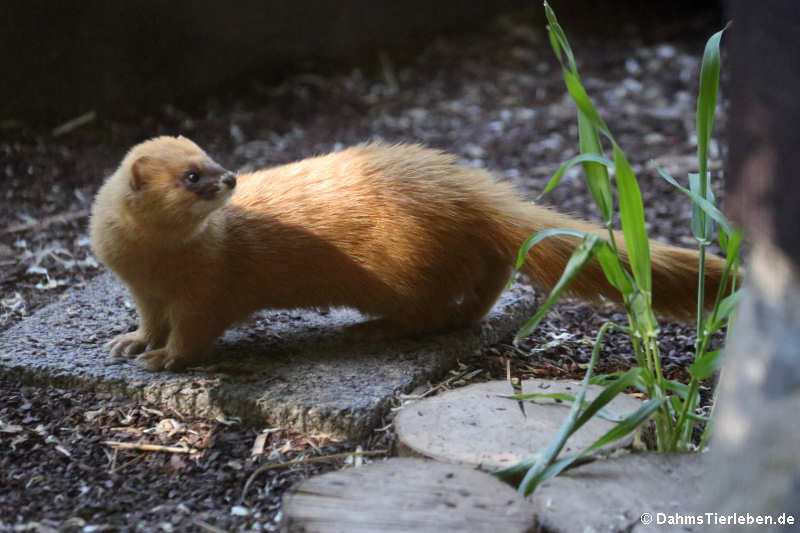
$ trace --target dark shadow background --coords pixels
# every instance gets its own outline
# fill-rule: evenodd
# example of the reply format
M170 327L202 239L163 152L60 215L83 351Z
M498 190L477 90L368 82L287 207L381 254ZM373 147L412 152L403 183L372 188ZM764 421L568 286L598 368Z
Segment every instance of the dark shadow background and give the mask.
M271 84L287 74L301 72L325 72L362 63L374 64L380 51L391 51L395 56L417 52L438 35L469 32L488 23L494 15L512 10L529 9L532 18L543 19L540 0L423 0L387 1L359 0L243 0L231 3L207 0L151 0L54 2L46 0L6 0L0 7L0 118L52 125L92 110L109 117L131 117L144 107L170 102L184 107L215 91L242 86L255 79ZM678 13L698 8L698 3L682 0L669 2L553 0L559 15L570 21L574 32L587 25L595 32L618 33L621 19L656 20L668 26ZM718 2L704 1L702 7Z

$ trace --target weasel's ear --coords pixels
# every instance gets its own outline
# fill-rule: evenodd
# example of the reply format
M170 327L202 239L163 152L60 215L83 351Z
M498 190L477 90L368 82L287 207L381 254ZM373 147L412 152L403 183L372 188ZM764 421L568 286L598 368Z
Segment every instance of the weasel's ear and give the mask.
M154 157L145 155L140 157L134 161L131 167L131 174L130 185L132 190L139 191L152 176L156 170L156 160Z

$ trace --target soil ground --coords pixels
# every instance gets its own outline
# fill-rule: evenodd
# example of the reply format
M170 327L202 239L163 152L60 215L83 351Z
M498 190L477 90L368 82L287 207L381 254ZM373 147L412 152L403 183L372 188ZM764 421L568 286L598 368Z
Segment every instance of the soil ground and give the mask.
M521 15L498 19L480 33L434 40L420 54L397 61L382 53L372 65L333 75L301 74L269 87L252 81L230 93L216 95L200 106L184 109L169 105L142 114L137 120L108 120L100 117L59 134L10 120L0 121L0 332L58 298L66 287L82 284L101 270L90 254L86 230L88 210L95 191L132 144L158 134L184 134L202 145L220 164L243 171L287 162L370 139L420 142L458 154L465 165L481 165L512 181L524 196L535 197L561 162L576 154L575 114L543 31ZM250 453L263 428L246 428L234 420L190 420L118 397L46 388L33 388L0 378L0 531L274 531L283 491L302 476L343 465L343 460L260 473L241 502L243 484L259 465L353 449L391 449L391 431L379 431L366 443L337 443L276 430L268 433L261 455ZM638 173L651 235L668 242L690 246L690 205L652 170L652 159L685 182L687 172L695 171L694 114L696 87L703 42L720 25L714 13L694 13L678 20L624 23L616 33L570 32L570 21L562 20L576 52L585 85ZM568 301L558 306L534 337L515 347L508 341L464 360L459 375L505 378L507 360L518 377L581 377L598 327L606 320L625 321L617 308L594 309ZM671 377L684 377L694 340L691 326L663 323L661 344L665 372ZM590 197L577 171L543 200L563 211L596 220ZM167 445L188 444L202 451L196 455L115 450L102 441L134 441L140 436ZM601 372L630 366L629 347L624 337L612 335L604 347ZM718 170L725 155L725 101L723 92L712 154L712 169Z

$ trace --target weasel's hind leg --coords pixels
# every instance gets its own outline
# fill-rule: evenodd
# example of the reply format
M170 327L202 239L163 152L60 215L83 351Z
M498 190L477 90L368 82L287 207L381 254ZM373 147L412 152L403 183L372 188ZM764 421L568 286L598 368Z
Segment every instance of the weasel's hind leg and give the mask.
M509 261L504 258L496 257L477 265L467 283L461 284L449 291L443 291L444 284L421 291L417 297L378 318L347 327L346 334L355 339L377 339L384 340L408 337L415 337L448 330L474 326L488 313L507 283L511 270Z
M450 317L450 324L453 328L470 326L479 323L484 316L489 312L504 289L512 272L511 265L507 259L500 257L495 257L486 263L486 267L482 275L474 284L471 289L466 291L461 302L452 311Z

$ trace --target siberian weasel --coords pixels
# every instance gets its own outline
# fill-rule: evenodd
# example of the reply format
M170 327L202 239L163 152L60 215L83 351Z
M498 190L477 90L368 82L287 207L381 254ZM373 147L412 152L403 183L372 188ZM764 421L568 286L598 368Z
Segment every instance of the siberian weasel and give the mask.
M90 226L91 243L96 256L129 285L140 319L138 330L118 336L109 343L111 354L135 357L150 370L181 369L195 362L225 329L258 309L352 306L375 319L355 328L362 333L391 336L420 334L475 324L488 312L509 278L521 243L531 234L550 227L605 233L601 228L520 200L509 184L496 182L488 171L456 167L453 156L417 145L362 144L345 150L239 176L221 167L193 142L183 137L158 137L134 146L98 192L92 210ZM651 242L654 307L663 315L686 318L695 312L697 252ZM535 286L548 289L555 284L578 241L574 236L550 236L532 249L522 270ZM571 284L570 293L590 302L603 297L619 301L618 292L608 284L597 262L591 262ZM725 262L714 255L707 260L707 288L714 294ZM616 243L625 250L622 237Z

